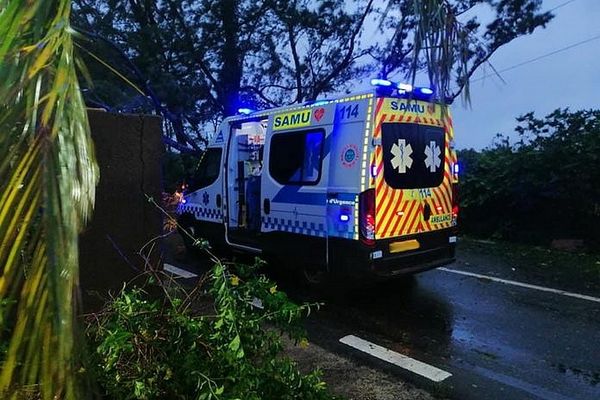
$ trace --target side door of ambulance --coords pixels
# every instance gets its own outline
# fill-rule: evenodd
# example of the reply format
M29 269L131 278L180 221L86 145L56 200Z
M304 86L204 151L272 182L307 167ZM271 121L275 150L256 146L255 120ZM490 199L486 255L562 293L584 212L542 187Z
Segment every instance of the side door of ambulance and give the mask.
M200 236L209 240L222 241L223 234L222 191L223 182L222 159L224 155L222 143L216 143L207 148L201 159L188 188L189 193L185 198L185 204L181 207L183 212L191 213L198 223L188 227L193 235ZM195 232L196 227L200 227L200 232Z
M262 159L264 139L264 129L261 120L252 119L244 121L237 120L227 124L230 131L227 146L225 169L227 182L223 189L226 197L226 207L227 215L225 219L226 232L226 240L229 245L249 252L260 253L260 244L256 236L260 230L260 176L262 172Z
M304 263L316 262L324 263L326 258L326 198L329 176L329 163L330 141L335 105L302 109L298 111L285 112L271 116L265 144L265 152L262 178L262 219L261 230L265 251L280 254L289 255L290 259Z

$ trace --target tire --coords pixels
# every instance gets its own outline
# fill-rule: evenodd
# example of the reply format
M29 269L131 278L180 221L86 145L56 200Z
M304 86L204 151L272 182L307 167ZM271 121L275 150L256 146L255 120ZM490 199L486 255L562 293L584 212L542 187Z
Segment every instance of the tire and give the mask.
M178 219L178 231L182 238L184 244L188 253L195 255L199 255L201 252L201 250L193 245L195 241L188 234L196 238L198 234L197 229L197 225L193 215L188 213L183 213Z
M331 274L322 267L321 266L305 265L298 269L302 279L306 286L313 288L322 288L328 285L331 281Z
M326 270L324 266L304 265L298 268L295 275L299 277L299 281L306 300L310 301L327 302L334 302L345 295L352 286L346 278Z

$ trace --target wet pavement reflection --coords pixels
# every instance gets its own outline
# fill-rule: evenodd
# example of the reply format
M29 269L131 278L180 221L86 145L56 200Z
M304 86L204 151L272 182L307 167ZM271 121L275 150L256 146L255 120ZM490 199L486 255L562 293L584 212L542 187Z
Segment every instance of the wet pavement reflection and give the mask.
M450 371L455 375L447 383L450 397L464 399L472 398L505 399L509 394L512 399L600 399L600 316L599 303L595 303L448 273L439 269L400 281L376 285L327 296L325 308L309 321L309 331L316 341L329 346L346 334L356 334L390 349Z

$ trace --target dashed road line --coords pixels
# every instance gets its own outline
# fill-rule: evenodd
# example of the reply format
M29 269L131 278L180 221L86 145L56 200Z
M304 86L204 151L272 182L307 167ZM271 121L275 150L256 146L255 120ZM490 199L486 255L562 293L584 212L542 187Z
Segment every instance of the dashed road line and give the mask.
M167 263L164 263L164 271L168 272L172 274L186 279L193 278L197 277L198 275L184 269L179 268Z
M374 357L410 371L414 373L436 382L440 382L453 375L448 372L396 352L353 335L349 335L339 339L340 342L370 355Z
M579 299L600 303L600 298L566 291L563 290L534 285L521 282L504 279L486 275L442 267L437 269L439 270L456 274L463 275L476 278L485 279L500 283L521 287L536 290L543 291Z

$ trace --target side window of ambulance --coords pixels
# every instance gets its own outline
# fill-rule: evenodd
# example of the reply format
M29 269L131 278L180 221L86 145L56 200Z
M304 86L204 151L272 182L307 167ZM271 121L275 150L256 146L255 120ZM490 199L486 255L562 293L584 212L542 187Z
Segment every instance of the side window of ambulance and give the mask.
M320 181L323 154L324 130L312 130L308 131L276 134L272 137L269 156L269 173L279 184L316 185Z
M202 158L197 168L192 181L188 190L193 191L210 185L216 181L220 172L222 149L220 148L208 148Z

